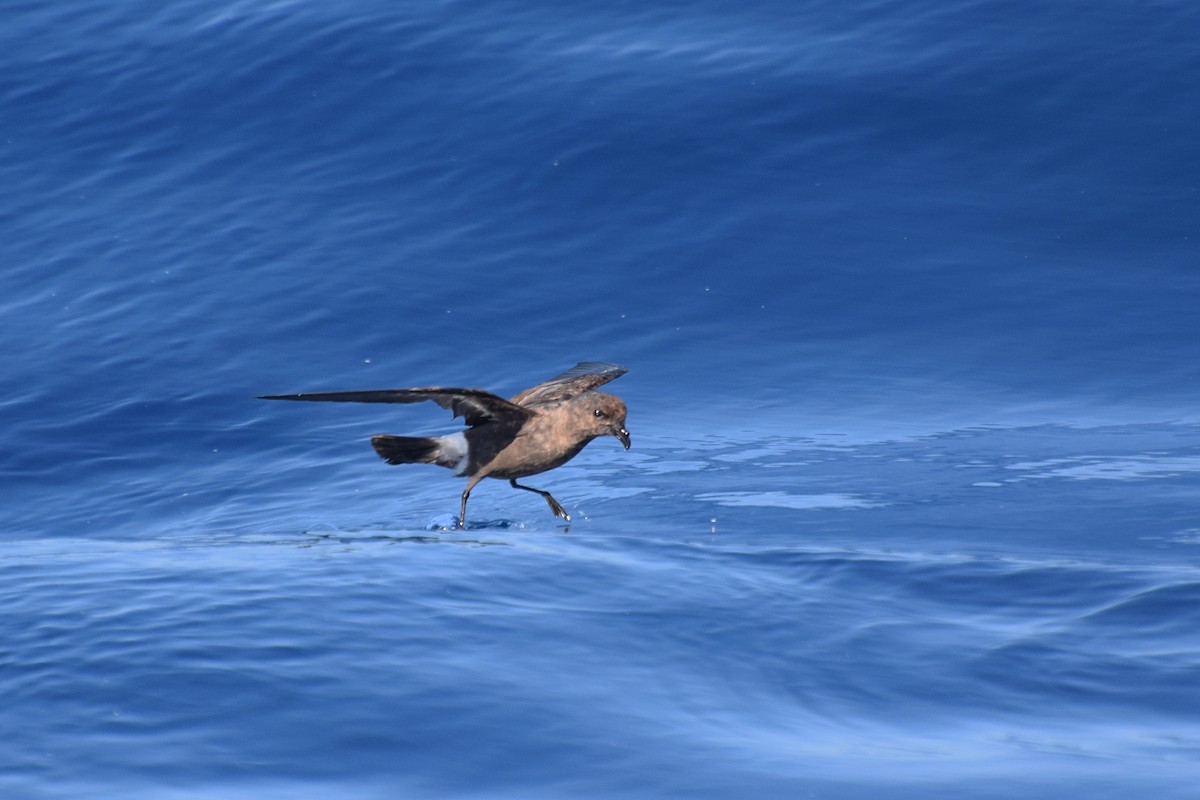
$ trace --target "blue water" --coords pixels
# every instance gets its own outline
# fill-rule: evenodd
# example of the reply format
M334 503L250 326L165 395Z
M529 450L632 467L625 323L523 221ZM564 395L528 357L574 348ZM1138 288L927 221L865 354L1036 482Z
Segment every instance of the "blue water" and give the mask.
M1200 778L1200 59L1200 12L1193 3L848 2L502 3L265 0L9 3L0 35L0 798L211 800L323 798L1190 798ZM441 408L262 403L255 394L431 385L480 386L507 396L589 358L631 368L611 389L629 403L633 450L599 439L567 466L528 482L553 491L575 518L566 529L537 497L488 481L473 492L466 531L451 530L462 485L445 469L384 466L366 443L371 433L428 434L458 429Z

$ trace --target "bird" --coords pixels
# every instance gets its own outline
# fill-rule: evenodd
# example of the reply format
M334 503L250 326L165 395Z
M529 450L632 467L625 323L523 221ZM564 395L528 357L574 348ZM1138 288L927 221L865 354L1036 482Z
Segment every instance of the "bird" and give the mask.
M570 522L569 512L547 491L522 484L518 480L554 469L568 462L596 437L614 436L628 452L632 440L626 426L627 407L619 397L596 389L628 372L624 366L605 362L585 361L550 379L524 390L508 400L482 389L437 387L266 395L258 399L277 400L411 404L428 400L464 419L467 429L444 436L415 437L378 434L370 439L377 454L389 464L429 463L452 469L456 475L468 479L461 496L458 528L465 528L467 502L472 490L483 478L506 479L512 487L541 495L554 515Z

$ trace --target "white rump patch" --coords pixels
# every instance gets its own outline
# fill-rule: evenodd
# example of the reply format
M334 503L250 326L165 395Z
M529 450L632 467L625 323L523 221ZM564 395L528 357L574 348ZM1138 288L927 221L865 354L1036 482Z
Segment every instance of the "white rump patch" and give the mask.
M440 457L446 463L453 466L456 475L462 475L469 466L468 445L464 433L461 432L440 437Z

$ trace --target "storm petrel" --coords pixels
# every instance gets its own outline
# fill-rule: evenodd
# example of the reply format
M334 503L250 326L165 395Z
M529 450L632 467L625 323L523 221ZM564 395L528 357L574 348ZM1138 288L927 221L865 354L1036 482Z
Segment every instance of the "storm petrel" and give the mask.
M628 450L631 436L625 428L626 406L619 397L595 389L627 373L626 367L602 362L581 362L558 376L523 391L508 400L483 390L439 387L270 395L261 399L409 404L429 400L465 419L467 430L439 437L372 436L371 442L378 455L390 464L429 463L453 469L455 474L469 479L462 494L458 527L465 527L467 501L471 491L484 477L507 479L512 487L541 494L554 514L570 522L570 515L549 492L517 483L517 479L545 472L568 462L596 437L612 435Z

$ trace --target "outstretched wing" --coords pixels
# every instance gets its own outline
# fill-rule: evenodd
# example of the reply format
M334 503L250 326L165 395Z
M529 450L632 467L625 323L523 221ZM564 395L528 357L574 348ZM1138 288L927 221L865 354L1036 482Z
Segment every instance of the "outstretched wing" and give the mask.
M484 390L436 387L420 388L295 394L260 396L260 399L314 401L378 403L410 404L429 400L451 411L454 415L463 417L468 425L473 427L491 421L523 422L533 416L533 412Z
M556 402L565 400L614 380L628 371L624 366L603 362L581 362L565 372L547 381L525 390L511 399L513 403L525 406L535 404Z

